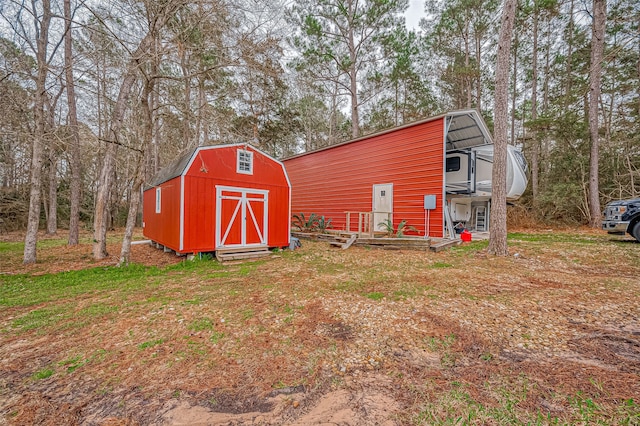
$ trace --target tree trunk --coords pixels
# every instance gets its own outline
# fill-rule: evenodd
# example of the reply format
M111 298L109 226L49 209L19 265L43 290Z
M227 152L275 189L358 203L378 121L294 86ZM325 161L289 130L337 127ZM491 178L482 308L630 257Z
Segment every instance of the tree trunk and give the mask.
M58 160L56 157L55 148L52 146L49 147L49 187L48 202L47 231L47 235L55 235L57 232L57 183L58 185L57 176L57 164Z
M502 15L499 37L496 70L496 80L494 116L494 158L492 176L492 213L490 219L490 237L488 252L500 256L508 256L506 216L506 191L508 124L508 99L510 48L515 16L516 0L505 0Z
M147 81L142 98L142 111L144 116L143 145L137 161L136 174L131 188L130 203L122 246L118 266L128 265L130 261L131 245L132 237L141 201L141 189L144 182L145 172L145 165L147 160L152 134L152 128L153 124L149 104L153 83Z
M357 58L356 51L356 45L353 26L351 23L348 30L348 45L350 61L349 71L350 87L351 109L352 131L352 137L356 138L360 135L359 120L358 90L357 85L357 71L356 62ZM348 7L349 8L348 15L350 21L354 15L353 4L350 0Z
M151 79L147 79L145 83L141 99L141 108L143 119L142 144L136 167L136 173L131 190L130 203L122 246L118 266L128 265L130 261L131 247L132 236L141 202L141 191L146 175L146 168L154 135L154 122L152 112L155 96L154 85L155 87L155 80L153 76L157 75L157 62L153 59L151 66ZM155 54L156 43L152 46ZM157 58L157 55L153 54L153 58Z
M546 36L547 42L545 48L545 64L543 86L543 100L542 109L545 116L549 116L549 88L551 63L550 65L551 51L550 53L552 39L555 35L555 33L552 29L552 20L548 18ZM546 124L543 137L540 143L540 154L538 181L538 186L544 189L549 169L549 128Z
M631 195L630 193L631 198L635 198L637 197L635 180L635 176L638 172L634 167L632 164L631 159L631 155L627 154L626 156L625 154L625 164L629 172L630 180L630 184L629 186L631 190Z
M464 84L465 89L466 93L466 104L465 108L469 110L472 106L472 85L470 71L470 58L469 35L469 20L467 19L465 23L464 34L463 32L464 41L465 61Z
M57 176L58 168L58 156L56 146L56 142L53 135L56 127L55 116L56 106L60 97L64 90L61 86L60 91L52 98L47 97L46 101L47 121L47 125L45 131L45 141L48 148L48 169L49 173L48 194L48 205L46 223L48 236L57 234L58 220L57 214L58 204L58 180Z
M399 97L398 82L396 81L393 88L394 90L394 126L398 126L399 124L399 106L398 108L399 101Z
M360 135L359 120L359 108L358 104L357 83L356 73L354 64L351 66L352 70L350 73L350 80L351 102L351 109L352 131L352 137L356 138Z
M328 145L332 145L338 142L338 126L339 102L338 103L339 86L338 82L334 82L331 92L331 115L329 121L329 126Z
M601 224L601 214L599 196L599 137L598 133L599 127L598 123L599 111L598 105L600 97L600 91L602 63L604 52L604 43L606 20L606 0L593 0L593 19L591 49L591 63L589 81L590 81L589 96L589 112L588 116L591 145L589 180L589 204L590 226L593 228L600 228Z
M45 135L46 119L44 108L46 99L46 80L48 67L47 62L47 50L49 26L52 18L50 0L42 0L43 10L42 20L39 24L36 17L35 25L40 30L38 35L36 56L38 72L36 82L35 104L34 108L35 130L32 146L32 153L30 179L30 199L28 221L25 240L23 263L27 264L36 263L37 234L39 226L42 182L43 144Z
M563 105L565 109L570 103L569 97L571 93L572 89L572 67L573 45L574 40L573 36L574 28L574 19L573 15L574 11L574 0L570 0L570 9L568 14L569 20L568 27L567 32L568 30L567 52L566 67L565 71L566 75L565 95Z
M533 122L532 135L531 183L532 185L532 199L534 208L536 208L539 190L539 180L540 148L540 143L538 139L537 124L537 99L538 77L538 33L539 11L536 6L534 9L533 32L532 68L532 82L531 105L531 121Z
M476 93L477 97L476 108L482 116L482 62L481 64L482 56L482 49L481 51L482 44L481 35L477 35L475 40L476 46L476 65L477 69L476 76Z
M638 40L638 58L636 64L637 73L636 75L640 81L640 37L636 40ZM637 106L637 113L640 117L640 85L638 85L637 88L637 98L636 102ZM640 17L638 18L637 29L637 33L640 34ZM635 192L635 187L634 190Z
M151 162L152 166L151 171L149 178L155 176L158 172L160 168L159 153L159 143L158 136L160 132L160 120L156 119L154 123L154 130L152 138L151 157L152 157ZM155 112L158 107L159 103L159 95L157 89L152 92L150 109ZM153 49L158 49L155 45Z
M513 83L512 101L510 117L511 117L511 144L515 145L516 139L515 122L516 124L516 114L517 108L516 104L518 89L518 85ZM517 31L515 35L513 54L513 71L512 78L514 82L517 81L517 67L518 63L517 60L517 56L519 45L519 34Z
M49 212L48 209L49 207L47 195L49 194L41 194L42 206L44 215L45 223L48 223ZM43 162L44 164L44 159Z
M65 75L68 106L68 120L71 133L71 142L70 147L71 155L70 206L70 213L69 226L68 245L77 245L79 242L79 219L81 196L81 173L80 144L75 92L75 86L73 75L72 37L71 28L71 13L70 0L64 0L65 35L64 37Z
M105 150L103 164L100 173L96 198L96 202L94 218L94 237L93 254L95 259L103 259L109 255L106 249L106 234L109 223L109 202L111 190L113 183L113 174L117 152L116 138L118 133L112 127L109 132L110 137ZM135 76L127 76L121 87L118 101L114 110L114 114L125 114L123 110L131 88L135 80Z
M196 136L197 146L202 146L208 141L203 137L203 133L202 129L203 127L202 123L205 122L205 124L207 119L203 120L203 116L206 110L206 100L205 83L205 79L203 75L198 78L198 113L196 119L196 128L195 132Z
M141 197L140 191L144 180L141 173L144 173L144 165L145 164L140 164L140 168L137 172L131 189L130 203L129 208L123 241L121 248L120 257L118 264L118 266L125 266L130 263L131 245L133 232L137 218L140 205ZM140 158L144 158L144 155L140 154ZM145 162L142 159L141 163Z
M156 118L153 122L153 127L149 150L148 161L149 166L146 167L145 174L148 180L152 179L159 171L159 137L161 124L159 118ZM151 61L151 76L158 76L157 52L159 51L160 42L156 36L152 46L154 54L154 60ZM149 100L149 109L152 111L157 111L160 102L159 100L160 96L154 83L154 88L151 92Z
M183 96L184 94L183 102L183 148L190 148L194 145L191 144L191 133L190 128L192 119L191 108L191 81L190 72L188 67L187 50L185 46L180 49L180 64L184 79Z

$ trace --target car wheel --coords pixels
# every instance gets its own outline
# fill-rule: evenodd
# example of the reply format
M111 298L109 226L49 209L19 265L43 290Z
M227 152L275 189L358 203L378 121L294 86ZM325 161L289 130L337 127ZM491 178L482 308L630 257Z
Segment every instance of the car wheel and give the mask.
M634 225L634 226L631 232L632 236L639 242L640 242L640 221Z

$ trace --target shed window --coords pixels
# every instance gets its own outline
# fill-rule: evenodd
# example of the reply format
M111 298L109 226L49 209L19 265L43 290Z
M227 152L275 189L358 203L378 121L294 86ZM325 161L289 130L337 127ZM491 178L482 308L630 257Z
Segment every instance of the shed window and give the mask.
M244 150L237 150L237 173L248 174L253 174L253 152Z
M457 157L452 157L446 158L446 172L450 172L459 171L460 169L460 157L456 156Z
M156 189L156 198L155 211L156 213L160 213L161 211L161 188L159 187L157 188Z

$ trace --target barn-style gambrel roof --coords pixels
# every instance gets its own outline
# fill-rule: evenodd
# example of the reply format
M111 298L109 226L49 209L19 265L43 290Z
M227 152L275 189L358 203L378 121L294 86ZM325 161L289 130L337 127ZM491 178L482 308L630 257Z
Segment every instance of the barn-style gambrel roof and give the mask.
M175 159L156 174L151 180L148 185L148 187L154 187L159 185L183 174L190 161L198 149L199 148L193 148Z

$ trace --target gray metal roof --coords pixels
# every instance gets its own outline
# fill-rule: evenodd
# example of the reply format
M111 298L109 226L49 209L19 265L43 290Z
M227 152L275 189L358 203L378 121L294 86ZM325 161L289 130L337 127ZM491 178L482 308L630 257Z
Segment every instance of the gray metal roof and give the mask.
M493 143L491 137L484 121L478 112L474 110L469 110L465 111L459 111L446 114L446 151L460 149Z
M193 148L184 154L178 157L157 173L151 180L148 187L154 187L159 185L181 175L187 166L198 148Z
M384 134L432 121L445 117L446 151L461 149L488 144L493 144L492 139L487 127L482 117L477 110L458 110L431 117L374 133L370 134L351 140L309 151L293 155L285 159L289 159L310 154L315 152L333 149L338 146L344 145L371 138L375 136Z

